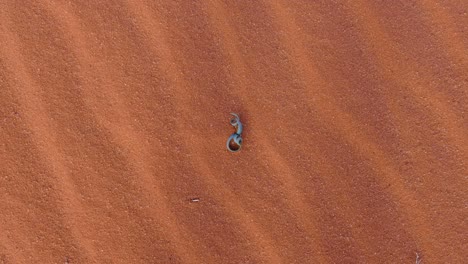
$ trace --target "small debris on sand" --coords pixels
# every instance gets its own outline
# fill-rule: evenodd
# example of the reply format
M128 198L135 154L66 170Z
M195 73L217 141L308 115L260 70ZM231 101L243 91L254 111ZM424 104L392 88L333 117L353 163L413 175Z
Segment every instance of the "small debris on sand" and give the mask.
M418 253L416 253L416 264L420 264L422 260L422 259Z
M200 200L200 198L191 198L190 201L191 202L193 203L201 201Z

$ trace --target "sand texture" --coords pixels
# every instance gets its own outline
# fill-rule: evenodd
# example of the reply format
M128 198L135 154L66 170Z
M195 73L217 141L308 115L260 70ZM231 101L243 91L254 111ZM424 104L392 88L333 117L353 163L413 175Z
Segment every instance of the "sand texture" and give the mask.
M376 263L415 263L417 253L422 263L468 263L468 0L333 1L279 0L263 1L74 1L52 0L28 1L2 0L0 6L0 263ZM229 124L230 112L239 113L244 126L242 151L233 154L226 150L226 140L235 129Z

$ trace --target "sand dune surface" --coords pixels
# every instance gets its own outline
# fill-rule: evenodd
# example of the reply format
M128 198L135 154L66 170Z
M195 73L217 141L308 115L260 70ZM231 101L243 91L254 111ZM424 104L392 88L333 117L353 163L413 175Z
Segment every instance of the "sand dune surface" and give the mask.
M468 256L468 1L437 1L298 1L47 1L0 1L0 263L416 263L466 263ZM244 126L242 150L234 154L226 151L226 140L234 130L229 121L231 112L239 113Z

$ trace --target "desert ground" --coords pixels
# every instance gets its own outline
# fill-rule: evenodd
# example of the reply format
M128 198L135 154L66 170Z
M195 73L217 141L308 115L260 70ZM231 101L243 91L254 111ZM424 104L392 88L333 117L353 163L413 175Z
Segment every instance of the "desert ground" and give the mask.
M463 0L335 1L278 0L264 1L68 1L58 0L24 1L0 0L0 263L393 263L468 263L468 2ZM238 113L244 126L242 150L233 154L226 149L226 139L235 131L229 122L231 112Z

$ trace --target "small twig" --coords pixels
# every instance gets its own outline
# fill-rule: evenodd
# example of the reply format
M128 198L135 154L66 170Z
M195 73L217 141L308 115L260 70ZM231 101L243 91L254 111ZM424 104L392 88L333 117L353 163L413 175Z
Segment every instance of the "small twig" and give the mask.
M422 260L422 259L418 253L416 251L416 264L420 264Z
M194 203L195 202L199 202L200 200L200 198L192 198L191 197L190 202Z

